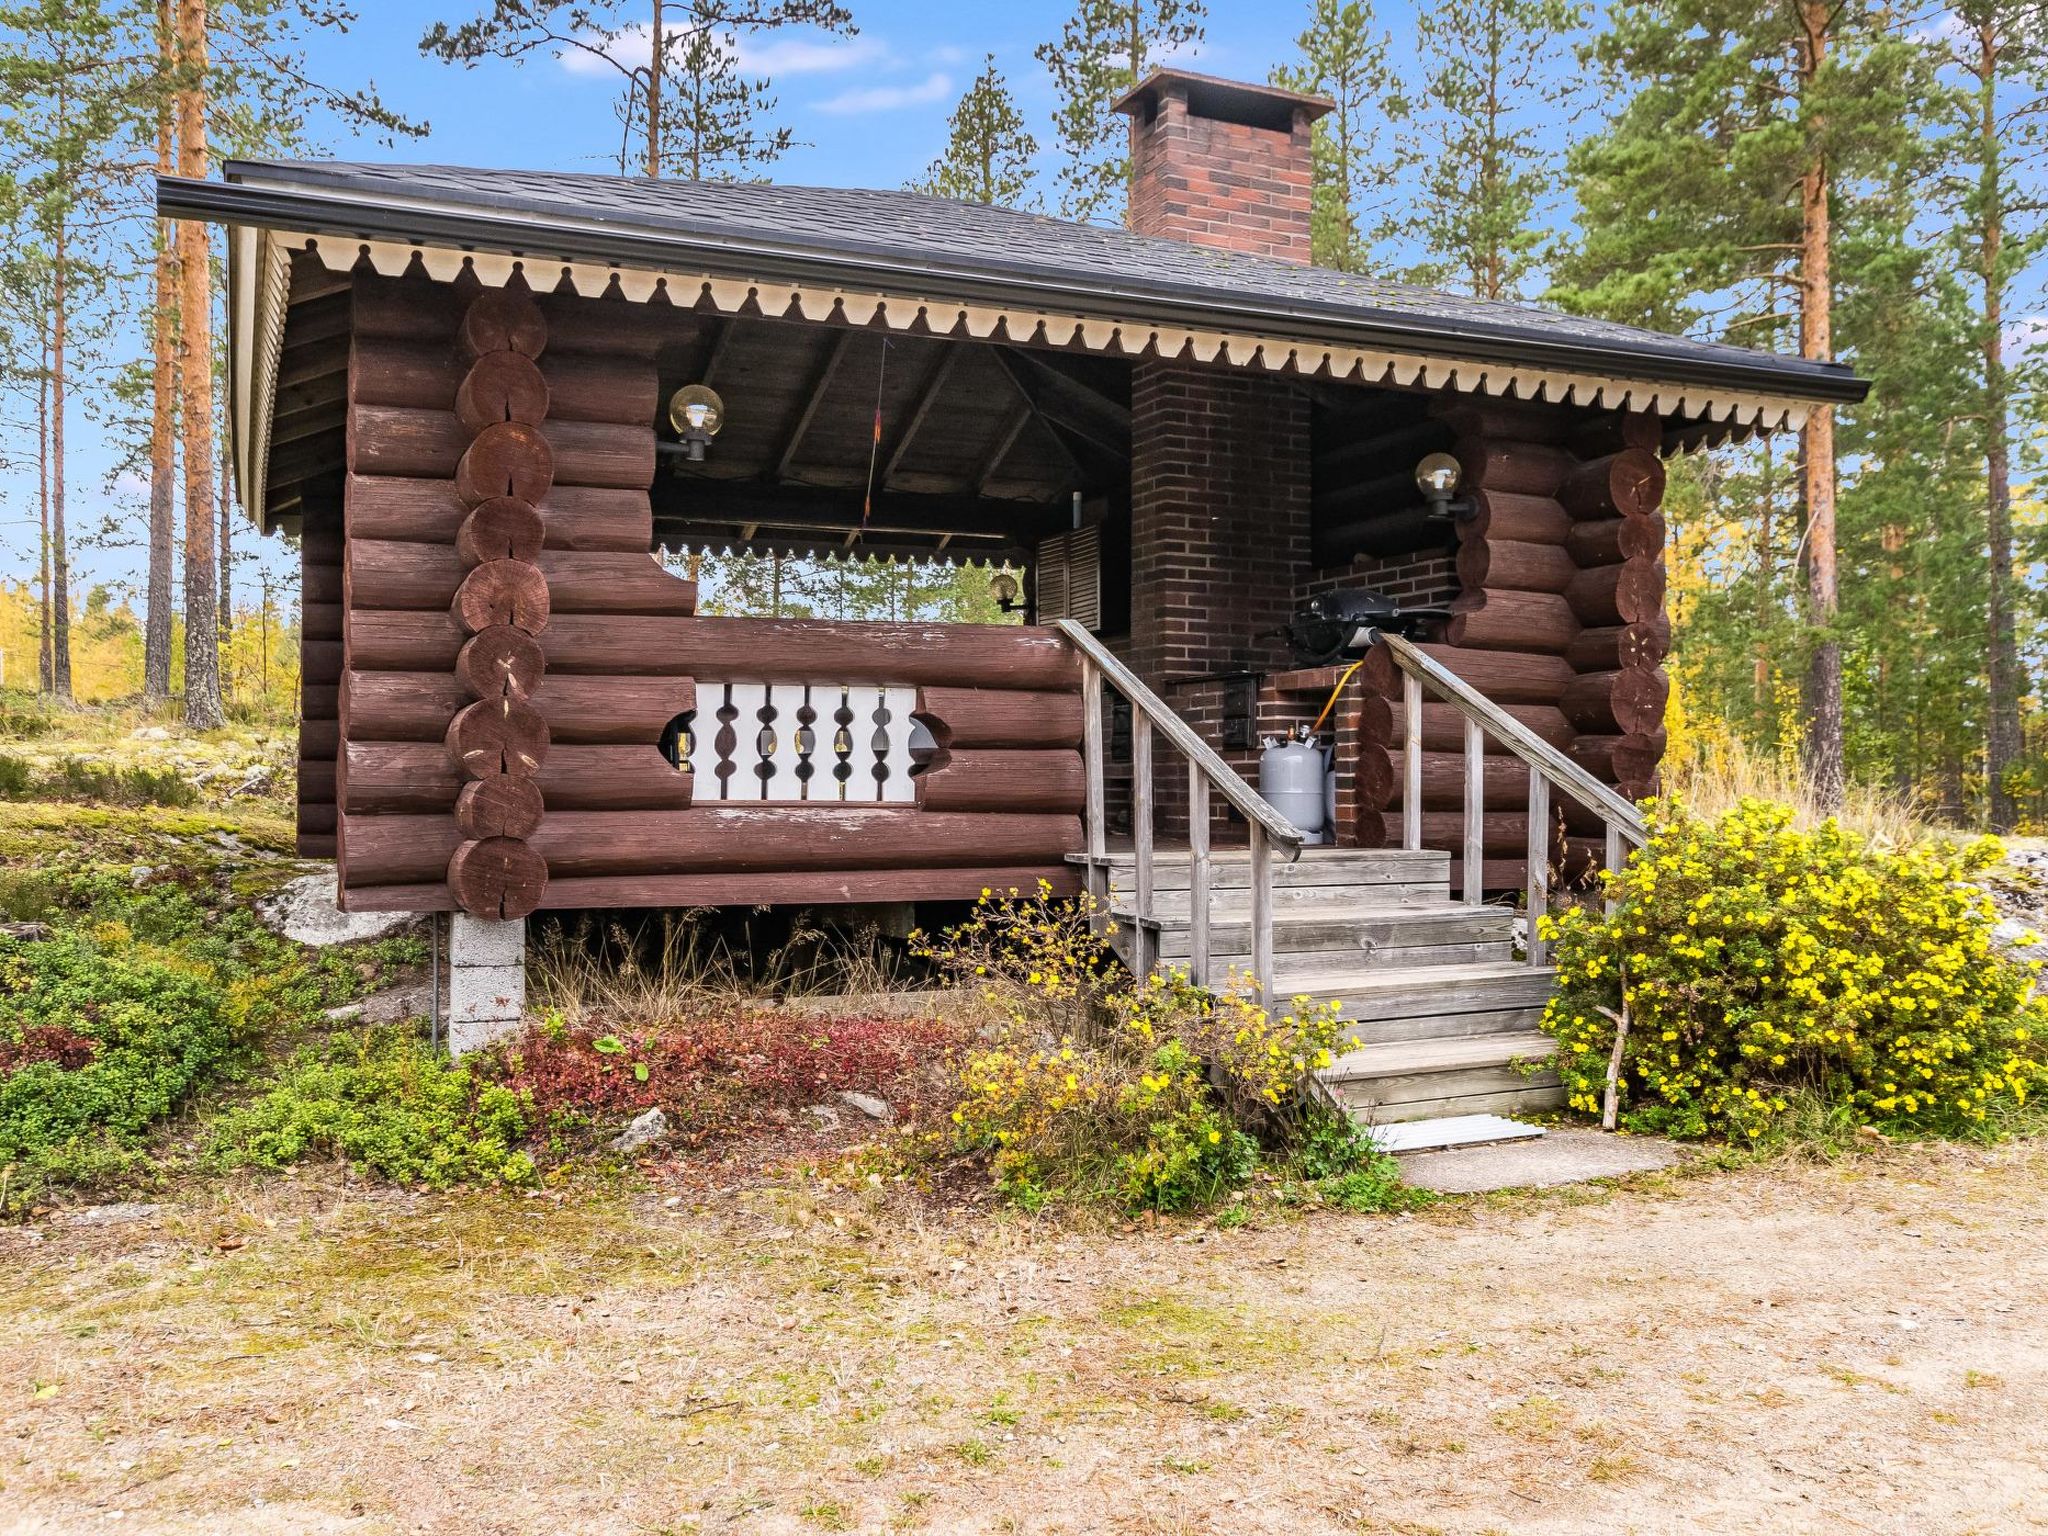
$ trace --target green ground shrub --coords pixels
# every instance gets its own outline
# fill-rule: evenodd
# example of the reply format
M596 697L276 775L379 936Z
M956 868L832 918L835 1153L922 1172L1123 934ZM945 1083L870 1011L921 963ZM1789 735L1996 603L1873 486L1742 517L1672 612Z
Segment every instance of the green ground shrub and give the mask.
M0 799L75 802L104 806L187 808L199 804L200 796L196 786L175 772L138 765L119 767L76 756L62 757L40 768L24 758L0 753Z
M15 1164L15 1185L92 1177L132 1161L150 1127L178 1109L196 1088L234 1059L247 1016L209 974L168 954L120 944L112 950L84 934L68 933L40 942L0 939L0 1164Z
M278 1169L312 1156L340 1159L356 1170L400 1183L438 1188L457 1183L524 1182L534 1177L534 1163L521 1146L529 1127L530 1100L504 1086L477 1078L466 1066L439 1058L418 1036L395 1028L344 1034L298 1052L259 1096L216 1117L210 1128L210 1155L218 1165Z
M1717 819L1696 818L1668 806L1653 818L1651 839L1612 886L1614 912L1577 908L1552 923L1559 983L1542 1025L1558 1041L1557 1063L1574 1109L1598 1112L1620 1016L1628 1019L1618 1092L1623 1125L1681 1136L1727 1135L1754 1140L1781 1133L1789 1114L1815 1099L1865 1124L1915 1134L1986 1134L2048 1087L2048 1010L2031 996L2036 965L2005 960L1991 946L1995 914L1988 896L1970 881L2002 855L1992 839L1961 848L1937 842L1898 852L1871 847L1832 823L1801 832L1786 807L1748 799Z

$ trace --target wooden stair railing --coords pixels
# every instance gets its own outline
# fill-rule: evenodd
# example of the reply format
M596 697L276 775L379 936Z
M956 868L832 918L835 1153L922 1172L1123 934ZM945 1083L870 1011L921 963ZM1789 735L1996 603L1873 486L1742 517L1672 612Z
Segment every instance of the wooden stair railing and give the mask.
M1290 863L1299 856L1303 835L1264 799L1139 678L1079 622L1062 619L1055 626L1081 655L1086 777L1085 819L1087 883L1096 907L1096 922L1107 922L1109 903L1102 695L1105 682L1130 702L1135 870L1132 971L1147 976L1158 956L1158 923L1154 907L1153 742L1155 730L1187 761L1189 778L1190 904L1190 980L1202 987L1211 984L1210 939L1213 865L1208 832L1211 790L1243 816L1249 828L1252 984L1265 989L1273 973L1273 905L1271 861L1275 853Z
M1528 964L1543 965L1547 947L1537 931L1537 919L1549 906L1550 792L1555 787L1601 818L1605 834L1605 868L1619 870L1625 856L1624 843L1640 848L1647 840L1647 828L1636 807L1405 638L1379 630L1376 642L1387 647L1403 675L1402 846L1409 851L1421 848L1423 695L1426 691L1456 707L1465 723L1463 898L1471 906L1483 902L1484 828L1484 742L1489 734L1529 767L1527 871Z

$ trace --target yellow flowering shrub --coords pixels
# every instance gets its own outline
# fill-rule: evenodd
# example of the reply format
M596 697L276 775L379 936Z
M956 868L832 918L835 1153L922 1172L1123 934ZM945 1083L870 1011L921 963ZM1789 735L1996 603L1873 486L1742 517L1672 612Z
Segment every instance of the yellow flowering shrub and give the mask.
M1004 1193L1030 1209L1065 1198L1108 1198L1130 1210L1182 1210L1208 1204L1247 1182L1262 1140L1281 1148L1305 1135L1311 1114L1300 1090L1305 1075L1331 1063L1344 1027L1334 1007L1296 998L1287 1011L1270 1010L1239 980L1215 991L1194 987L1179 970L1133 979L1091 927L1092 902L1057 902L1043 888L1032 898L986 893L969 919L939 940L918 940L917 951L989 1003L995 1023L961 1069L960 1100L951 1116L955 1148L987 1155L993 1180ZM1361 1166L1371 1149L1349 1135L1348 1122L1336 1133L1317 1125L1323 1154L1337 1143Z
M1872 848L1830 822L1801 832L1784 806L1746 799L1717 819L1696 818L1668 805L1653 815L1650 840L1608 888L1616 909L1576 908L1543 923L1554 943L1559 985L1543 1016L1573 1108L1593 1114L1601 1109L1619 1018L1628 1020L1618 1085L1622 1124L1676 1135L1764 1137L1802 1092L1845 1107L1863 1123L1936 1135L1984 1129L1995 1110L2025 1103L2048 1084L2042 1040L2048 1013L2032 994L2037 963L2006 960L1991 947L1995 915L1988 896L1969 881L2003 854L1992 838L1961 847L1934 843L1896 853Z

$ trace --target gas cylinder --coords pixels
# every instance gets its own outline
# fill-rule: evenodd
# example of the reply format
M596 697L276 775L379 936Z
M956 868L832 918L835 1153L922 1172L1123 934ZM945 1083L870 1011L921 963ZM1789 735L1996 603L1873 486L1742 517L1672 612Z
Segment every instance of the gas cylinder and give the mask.
M1311 841L1318 841L1325 825L1325 758L1312 737L1305 736L1282 742L1267 737L1260 762L1259 790L1262 797Z

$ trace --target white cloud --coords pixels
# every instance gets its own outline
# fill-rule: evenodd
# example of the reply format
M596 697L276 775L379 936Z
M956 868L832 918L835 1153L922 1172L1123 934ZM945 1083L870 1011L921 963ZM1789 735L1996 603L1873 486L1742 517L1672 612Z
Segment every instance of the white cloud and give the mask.
M125 499L130 498L147 500L152 487L152 476L147 470L131 468L123 470L114 476L109 485L109 490L114 496Z
M936 70L917 83L898 86L884 86L852 89L818 103L815 110L833 115L849 115L893 111L910 106L926 104L947 99L954 89L952 77Z
M881 39L865 36L844 37L812 30L739 37L737 49L741 68L751 74L775 78L788 75L836 73L864 66L880 66L891 61L891 52ZM629 69L644 66L651 53L651 31L646 23L634 23L620 30L619 34L604 45L591 38L592 51L576 47L563 48L557 55L567 73L589 76L611 75L614 63Z

